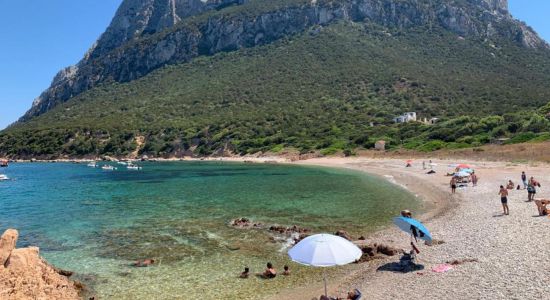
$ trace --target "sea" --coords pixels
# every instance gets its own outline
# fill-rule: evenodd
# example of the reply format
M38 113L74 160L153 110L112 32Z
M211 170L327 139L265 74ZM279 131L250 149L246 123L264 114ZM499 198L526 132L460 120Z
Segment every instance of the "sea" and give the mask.
M422 206L414 195L382 178L353 170L280 164L251 164L213 161L209 162L140 162L141 170L128 170L126 166L111 162L117 169L110 171L73 163L16 163L1 169L11 180L0 182L0 232L10 227L19 230L18 247L38 246L43 257L55 266L76 272L72 277L86 284L90 293L101 299L264 299L280 293L289 293L295 288L322 283L322 271L330 278L335 278L358 267L354 265L323 269L302 266L291 261L286 254L290 243L288 237L275 234L266 229L236 229L229 225L232 219L244 217L264 225L297 226L310 229L312 233L333 233L341 229L356 237L374 232L390 225L393 219L402 209L421 210ZM285 264L290 267L291 275L268 280L253 276L245 280L237 277L246 266L254 273L263 271L267 262L272 262L279 271ZM135 260L156 259L154 266L138 268L131 265Z

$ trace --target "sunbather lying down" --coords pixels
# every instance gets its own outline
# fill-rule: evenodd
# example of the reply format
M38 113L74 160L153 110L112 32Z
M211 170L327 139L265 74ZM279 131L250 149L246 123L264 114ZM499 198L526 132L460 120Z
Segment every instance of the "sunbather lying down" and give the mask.
M541 216L548 215L550 214L550 209L546 206L550 204L550 200L544 199L535 199L534 201L537 207L539 215Z

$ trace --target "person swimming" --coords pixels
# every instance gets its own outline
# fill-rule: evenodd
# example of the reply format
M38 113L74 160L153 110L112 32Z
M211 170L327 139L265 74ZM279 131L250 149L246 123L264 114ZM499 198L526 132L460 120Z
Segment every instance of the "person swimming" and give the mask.
M240 273L239 277L242 278L248 278L249 276L250 271L249 267L245 267L243 272L241 273Z
M290 275L290 270L288 265L284 265L284 270L282 274L283 275L287 276Z
M155 260L153 259L146 259L142 261L139 260L134 262L132 265L136 267L147 267L155 263Z

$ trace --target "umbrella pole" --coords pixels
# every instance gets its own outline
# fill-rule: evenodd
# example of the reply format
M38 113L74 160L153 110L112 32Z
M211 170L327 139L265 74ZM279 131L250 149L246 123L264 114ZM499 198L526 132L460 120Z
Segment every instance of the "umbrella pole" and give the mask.
M323 271L323 276L324 286L325 296L328 297L327 291L327 287L326 274L324 270Z

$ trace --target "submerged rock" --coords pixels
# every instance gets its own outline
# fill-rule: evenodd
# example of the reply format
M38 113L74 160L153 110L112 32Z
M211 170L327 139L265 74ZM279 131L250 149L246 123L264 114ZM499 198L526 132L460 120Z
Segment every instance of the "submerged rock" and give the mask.
M32 247L16 249L15 246L18 236L18 232L13 229L8 229L2 236L0 240L0 270L0 299L10 300L14 299L81 299L80 293L83 287L80 283L70 280L67 276L73 273L68 271L63 271L52 266L39 256L39 247Z

